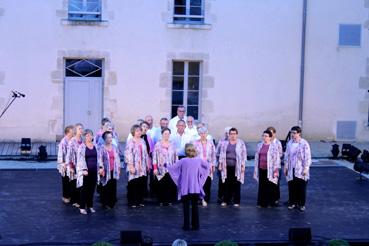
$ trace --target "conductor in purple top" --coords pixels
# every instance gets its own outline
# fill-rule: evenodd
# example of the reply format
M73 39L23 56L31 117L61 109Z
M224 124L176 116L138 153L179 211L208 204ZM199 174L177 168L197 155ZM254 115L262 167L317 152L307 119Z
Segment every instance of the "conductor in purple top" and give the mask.
M178 200L182 200L183 205L184 217L184 221L183 230L190 230L190 204L192 207L191 220L192 230L199 230L199 223L198 202L200 198L204 198L205 194L203 188L209 173L210 169L208 163L199 158L196 158L197 155L196 150L193 144L186 144L185 147L186 158L184 158L178 161L173 165L168 167L168 170L170 175L177 187L178 195Z

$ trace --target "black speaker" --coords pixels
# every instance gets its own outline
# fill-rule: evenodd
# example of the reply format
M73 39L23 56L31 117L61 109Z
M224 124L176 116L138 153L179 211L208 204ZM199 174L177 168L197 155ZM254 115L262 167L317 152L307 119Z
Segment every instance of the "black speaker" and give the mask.
M121 231L120 234L120 243L121 245L130 246L138 246L142 244L142 235L141 231Z
M21 140L20 151L22 155L29 155L31 152L32 146L31 142L31 138L21 138Z
M311 228L290 228L289 231L289 241L297 243L302 243L302 242L306 243L311 242L312 238Z

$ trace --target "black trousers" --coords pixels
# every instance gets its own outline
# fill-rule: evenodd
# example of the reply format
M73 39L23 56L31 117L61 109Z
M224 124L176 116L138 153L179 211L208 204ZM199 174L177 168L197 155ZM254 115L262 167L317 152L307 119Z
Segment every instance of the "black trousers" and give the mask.
M106 185L101 187L100 194L100 200L102 205L105 206L112 208L114 207L117 201L117 180L113 178L113 171L111 171L111 178L107 183Z
M178 156L179 161L180 160L186 157L187 156Z
M81 196L80 197L80 207L81 209L92 208L93 206L93 201L94 193L96 188L97 178L97 173L89 172L88 175L83 177L83 185L81 188L80 192Z
M166 173L163 178L159 181L157 181L158 183L157 195L159 203L169 203L173 202L177 200L177 188L175 184L169 174L170 173Z
M181 199L183 204L184 222L183 229L187 230L190 229L190 205L192 210L191 217L191 223L192 229L196 230L199 229L199 215L198 206L199 194L190 194L185 196L184 197L183 195Z
M138 206L141 204L143 204L144 195L145 191L145 184L146 176L141 176L143 177L136 178L129 181L127 187L127 191L128 205L131 206Z
M218 183L218 201L224 201L225 185L222 181L221 173L222 172L218 171L218 178L219 176Z
M238 181L236 176L235 175L235 167L234 167L230 166L232 167L227 167L227 177L225 181L225 187L224 202L228 204L233 200L233 203L236 204L240 204L240 193L241 183Z
M81 188L77 188L76 179L70 181L71 197L71 203L73 204L75 203L80 204L80 198Z
M290 205L305 206L306 199L306 195L307 181L304 180L296 177L294 175L294 170L293 173L293 180L292 180L288 182L289 196L289 203Z
M151 196L156 194L157 185L157 181L158 182L154 174L153 175L153 170L152 168L149 172L149 181L150 179L149 183L150 195Z
M267 170L265 169L260 169L259 167L259 177L258 192L257 205L260 206L265 207L270 206L274 206L279 198L277 199L279 189L278 185L273 183L268 180L267 174Z
M211 190L211 182L212 184L211 180L212 181L210 177L208 176L205 183L203 187L205 194L204 200L208 203L210 202Z
M71 192L69 179L67 175L66 174L63 178L62 176L62 194L63 198L67 198L67 199L71 198Z

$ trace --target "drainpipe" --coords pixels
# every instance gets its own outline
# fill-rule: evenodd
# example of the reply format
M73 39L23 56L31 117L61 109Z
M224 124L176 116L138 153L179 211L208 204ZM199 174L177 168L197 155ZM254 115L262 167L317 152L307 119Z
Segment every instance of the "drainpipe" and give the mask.
M301 44L301 53L300 74L300 79L299 100L299 113L298 124L302 129L303 123L303 110L304 98L304 94L305 64L305 54L306 28L307 8L307 0L303 0L303 10L302 23Z

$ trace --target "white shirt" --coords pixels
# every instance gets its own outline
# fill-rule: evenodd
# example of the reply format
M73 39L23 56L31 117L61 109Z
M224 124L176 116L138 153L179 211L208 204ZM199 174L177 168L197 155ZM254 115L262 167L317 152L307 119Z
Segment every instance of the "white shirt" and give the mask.
M172 133L176 133L177 131L177 126L176 128L177 122L181 119L177 116L173 117L169 122L168 127L171 131ZM185 121L186 126L187 128L187 116L184 116L183 120Z
M193 140L188 134L184 133L183 132L182 136L178 134L178 132L173 133L175 134L171 134L170 141L175 145L176 151L178 156L185 156L185 145Z
M127 138L126 143L133 138L133 137L131 133L130 132Z
M197 139L195 138L199 137L199 135L196 127L188 128L187 126L185 129L185 133L192 137L193 139Z
M158 142L161 138L161 128L157 127L153 127L147 131L147 135L149 135L154 142L154 143Z

